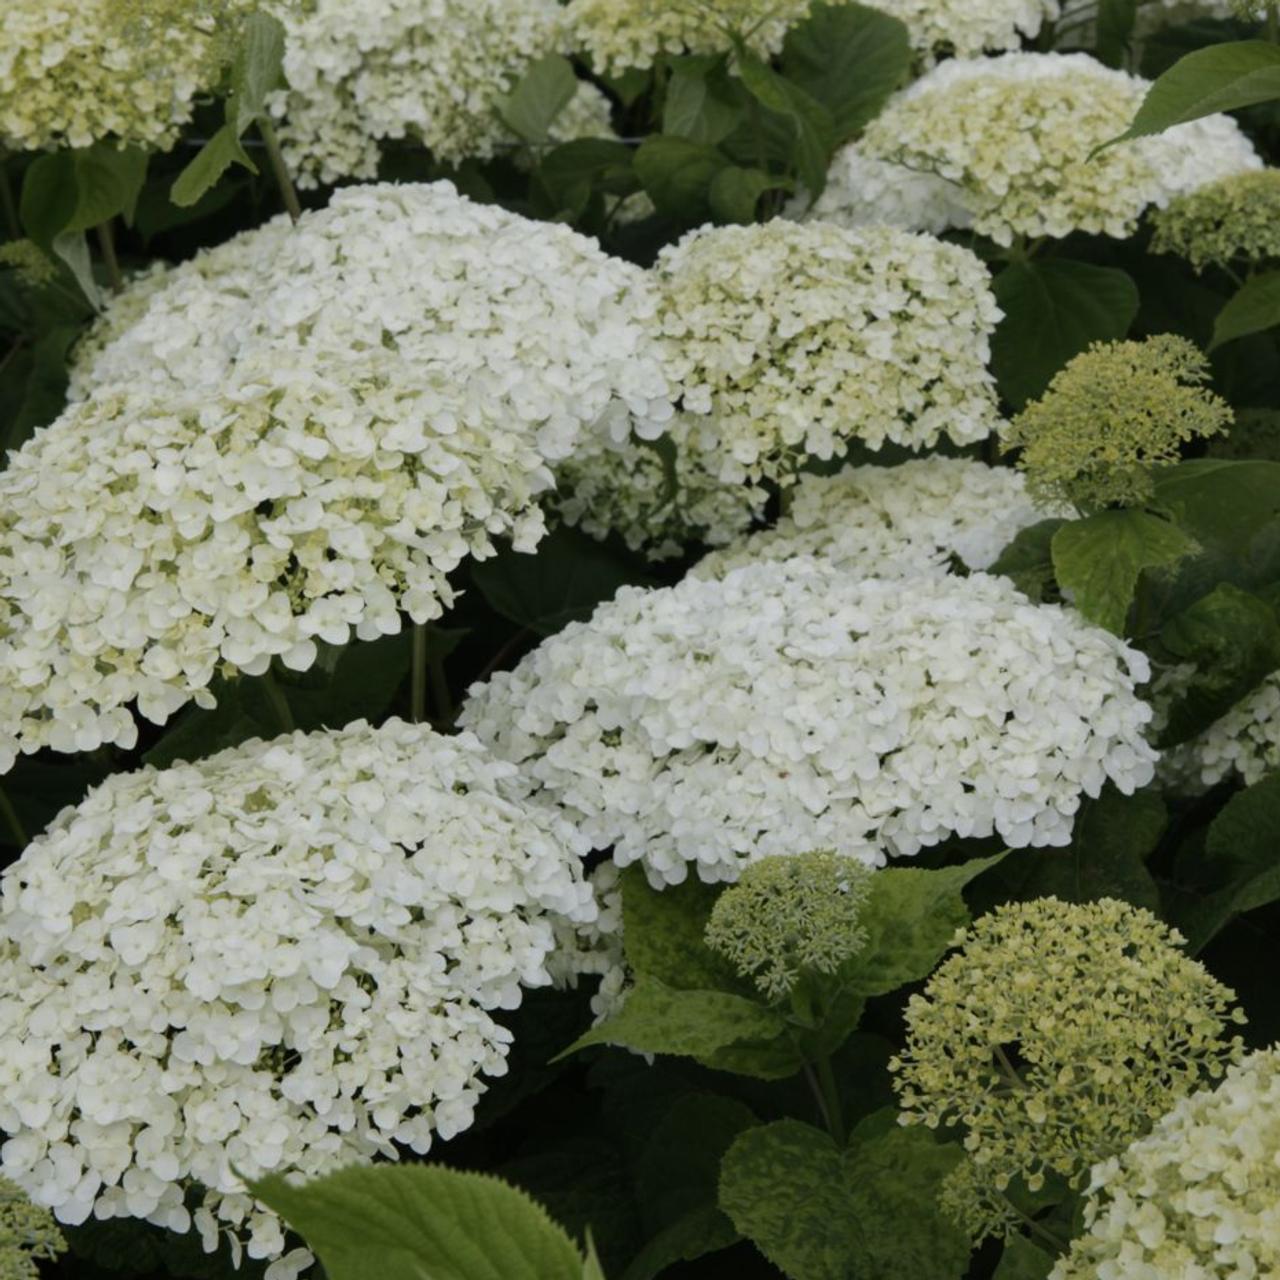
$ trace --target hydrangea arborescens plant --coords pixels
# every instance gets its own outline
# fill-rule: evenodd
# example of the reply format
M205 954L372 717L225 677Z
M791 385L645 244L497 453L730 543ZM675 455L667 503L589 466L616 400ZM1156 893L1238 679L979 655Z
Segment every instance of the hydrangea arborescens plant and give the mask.
M1148 1135L1094 1168L1085 1209L1085 1229L1053 1270L1049 1280L1146 1280L1150 1277L1271 1276L1280 1269L1280 1049L1275 1047L1255 1052L1229 1068L1219 1085L1178 1100Z
M242 18L258 7L258 0L79 0L6 0L0 8L0 147L34 150L59 146L84 147L99 141L168 149L192 115L195 97L215 86L229 58Z
M1048 898L1002 905L956 936L956 951L906 1005L906 1048L891 1063L904 1124L963 1125L968 1159L949 1177L941 1203L976 1238L1015 1230L1022 1221L1006 1193L1015 1182L1033 1193L1053 1174L1082 1187L1094 1162L1111 1157L1144 1132L1180 1097L1216 1075L1241 1051L1240 1037L1227 1035L1228 1023L1244 1021L1231 992L1179 948L1183 937L1146 910L1112 899L1080 904Z
M1002 836L1011 846L1066 844L1082 796L1096 795L1109 777L1126 791L1150 782L1155 755L1142 736L1151 711L1133 691L1150 674L1145 657L1061 607L1032 605L1006 580L985 576L897 581L863 580L825 561L798 558L736 569L720 579L689 578L672 588L624 589L586 622L569 625L509 671L473 688L461 721L523 772L545 800L560 806L594 846L623 866L641 862L654 887L681 883L693 869L705 882L734 881L746 864L768 855L823 847L878 864L953 836Z
M66 1249L65 1240L48 1210L35 1205L9 1180L0 1177L0 1280L39 1280L38 1260L53 1260Z
M1097 342L1058 371L1041 397L1027 406L1002 432L1004 448L1020 450L1016 464L1026 474L1029 493L1042 502L1068 504L1086 512L1113 504L1137 505L1154 496L1153 468L1177 461L1185 443L1226 432L1234 417L1230 405L1207 386L1211 373L1207 357L1186 338L1165 333L1142 341Z
M851 466L831 476L803 475L790 494L789 512L773 528L758 532L704 558L692 571L699 576L721 576L729 570L764 560L782 560L801 554L829 559L847 573L871 577L912 576L947 571L953 558L969 570L987 570L1017 533L1046 516L1028 500L1024 478L1010 467L991 467L978 461L931 456L890 467Z
M704 934L707 945L730 961L742 977L752 980L770 1000L780 1000L792 991L807 970L830 975L865 946L868 934L859 920L867 899L871 869L855 859L825 850L793 855L774 855L745 867L738 881L718 896Z
M649 329L654 304L643 274L568 229L472 204L442 185L356 188L338 194L327 210L246 234L128 293L87 344L75 390L86 397L14 455L0 478L0 621L0 766L10 767L16 749L91 750L105 742L131 746L137 731L129 706L159 723L192 698L211 705L207 687L217 671L262 673L275 655L296 670L312 665L319 641L337 644L399 631L402 611L419 624L435 617L454 598L446 576L466 557L491 555L496 536L531 550L545 529L538 499L553 483L551 468L586 432L624 429L670 410Z
M1152 252L1176 254L1188 260L1198 273L1210 264L1226 267L1237 261L1253 264L1280 259L1280 169L1270 168L1228 176L1184 194L1153 215L1154 235L1151 244Z
M547 984L558 930L591 923L597 908L579 860L585 844L562 818L528 803L512 766L491 759L471 735L449 738L394 720L384 725L250 742L194 764L116 774L56 821L4 875L0 895L0 1126L7 1134L0 1170L63 1221L134 1216L183 1233L195 1225L210 1250L227 1231L254 1257L279 1259L271 1278L296 1274L309 1256L287 1254L280 1221L248 1196L241 1179L279 1170L307 1174L428 1146L469 1127L487 1076L503 1074L511 1036L493 1014L519 1006L523 989ZM203 1187L193 1216L186 1194Z
M853 147L854 158L837 155L827 188L807 216L852 226L888 220L918 227L968 226L1007 247L1020 237L1063 237L1077 231L1123 238L1131 235L1144 211L1215 179L1261 166L1261 161L1238 125L1225 115L1207 116L1156 135L1126 142L1093 156L1094 149L1125 131L1142 100L1149 83L1081 54L1008 53L997 58L947 61L895 96ZM923 173L949 185L950 192L931 184L916 222L893 187L888 170L872 170L880 179L868 184L860 181L868 161L897 166L917 185ZM889 202L883 215L877 204L885 192Z

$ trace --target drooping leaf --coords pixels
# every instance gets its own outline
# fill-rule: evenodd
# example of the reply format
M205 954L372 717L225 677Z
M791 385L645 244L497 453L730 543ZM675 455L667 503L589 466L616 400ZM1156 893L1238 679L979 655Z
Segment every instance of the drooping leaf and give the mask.
M54 236L51 246L53 254L67 265L86 299L95 310L101 309L102 295L93 273L92 257L83 231L64 231Z
M259 169L241 145L240 136L230 124L221 127L190 162L174 182L170 192L170 198L173 204L181 208L188 208L197 204L218 182L226 171L234 164L238 164L255 175Z
M138 198L145 181L149 154L140 148L117 148L103 143L89 148L71 152L77 198L75 212L61 231L68 232L85 231L121 215L127 223L132 221Z
M548 138L550 129L555 120L574 97L579 83L568 60L559 54L549 54L532 63L512 91L498 102L498 111L503 121L519 138L531 143L544 143Z
M1209 349L1214 350L1226 343L1245 336L1270 329L1280 323L1280 271L1264 272L1247 280L1220 311L1215 321L1213 337Z

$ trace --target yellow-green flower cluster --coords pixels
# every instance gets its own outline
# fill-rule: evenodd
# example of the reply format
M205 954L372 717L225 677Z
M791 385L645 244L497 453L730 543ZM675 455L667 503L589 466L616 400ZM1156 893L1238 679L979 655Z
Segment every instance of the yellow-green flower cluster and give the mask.
M743 38L754 51L765 56L778 52L789 26L802 20L810 10L812 0L570 0L567 16L575 46L590 55L598 70L616 72L651 66L660 54L719 53L732 49L735 35Z
M1142 503L1153 494L1152 467L1178 460L1182 445L1194 439L1220 434L1229 428L1233 415L1227 403L1204 385L1210 373L1207 358L1185 338L1166 334L1139 341L1096 343L1061 369L1041 398L1028 405L1001 434L1006 449L1021 449L1017 464L1027 477L1028 491L1038 502L1066 502L1082 510Z
M1092 1165L1120 1151L1208 1076L1216 1077L1240 1051L1240 1038L1226 1035L1228 1021L1242 1021L1231 991L1178 949L1183 937L1145 910L1111 899L1076 905L1050 898L1002 906L955 939L959 949L907 1004L907 1047L892 1063L904 1124L963 1125L969 1159L949 1181L943 1206L977 1238L1006 1232L1012 1224L1006 1191L1015 1181L1035 1192L1052 1173L1082 1185Z
M860 920L873 872L863 863L829 850L796 855L774 855L745 867L738 882L719 896L707 924L705 939L710 948L727 958L744 978L750 978L770 1000L781 999L791 992L807 970L830 975L866 945L867 933Z
M0 244L0 265L14 270L22 281L30 287L38 287L47 283L56 277L57 269L52 259L31 239L19 239Z
M1280 258L1280 169L1271 168L1232 175L1206 185L1180 197L1152 217L1155 230L1151 248L1155 252L1176 254L1188 260L1198 273L1209 264L1226 265L1240 258L1252 263Z
M150 147L167 148L191 116L194 97L218 82L242 18L257 6L257 0L124 0L7 0L0 7L0 147L18 150L64 145L81 148L104 139Z
M38 1280L37 1259L52 1260L65 1250L65 1242L50 1211L35 1205L9 1180L0 1177L0 1280Z
M1229 1070L1219 1086L1180 1100L1148 1136L1094 1170L1085 1215L1085 1230L1052 1273L1051 1280L1239 1280L1280 1276L1280 1046L1257 1052Z

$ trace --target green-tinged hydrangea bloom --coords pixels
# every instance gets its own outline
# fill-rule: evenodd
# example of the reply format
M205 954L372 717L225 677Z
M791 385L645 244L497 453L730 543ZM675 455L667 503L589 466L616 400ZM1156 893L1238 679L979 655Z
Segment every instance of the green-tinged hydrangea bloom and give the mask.
M1189 340L1173 335L1161 335L1144 340L1096 343L1058 372L1041 398L1028 405L1001 434L1006 449L1021 449L1018 466L1026 473L1029 493L1040 503L1069 503L1082 510L1143 503L1153 495L1152 467L1177 461L1184 442L1225 432L1233 419L1228 404L1203 385L1210 376L1208 360Z
M36 1259L52 1259L65 1250L65 1242L50 1211L35 1205L10 1181L0 1178L0 1280L37 1280L39 1274Z
M31 239L20 239L7 242L0 246L0 265L14 270L22 281L32 287L37 287L47 283L56 277L57 269L53 261Z
M1227 1023L1244 1021L1231 991L1178 949L1184 939L1148 911L1111 899L1080 905L1049 898L1001 906L955 938L960 949L935 972L924 992L907 1003L907 1047L892 1063L904 1124L963 1125L969 1160L950 1177L943 1206L977 1238L1007 1232L1014 1222L1005 1193L1014 1181L1034 1192L1053 1174L1082 1186L1091 1168L1143 1134L1175 1101L1221 1071L1242 1052L1240 1039L1226 1035Z
M1236 174L1210 183L1172 201L1168 207L1152 215L1155 232L1151 247L1154 252L1176 254L1188 260L1198 272L1210 264L1226 265L1240 258L1253 263L1280 258L1280 168Z
M728 959L744 978L751 978L770 1000L782 999L794 988L806 970L830 975L866 944L867 933L858 920L866 900L872 871L860 862L827 850L792 856L770 856L745 868L738 882L719 897L709 919L705 935L708 946Z
M191 116L194 97L218 83L244 16L256 8L258 0L32 0L6 0L0 7L0 146L21 150L63 145L82 148L102 139L151 147L168 147Z

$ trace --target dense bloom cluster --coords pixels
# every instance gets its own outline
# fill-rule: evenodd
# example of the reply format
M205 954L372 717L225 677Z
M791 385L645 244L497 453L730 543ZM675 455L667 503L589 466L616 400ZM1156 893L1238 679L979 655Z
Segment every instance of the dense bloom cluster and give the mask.
M1280 1048L1257 1051L1229 1069L1218 1087L1178 1100L1149 1136L1136 1141L1123 1154L1100 1163L1093 1173L1083 1232L1053 1270L1049 1280L1197 1280L1201 1277L1266 1277L1280 1273Z
M833 561L843 572L882 578L945 572L953 557L970 570L987 570L1017 533L1046 516L1028 500L1022 475L1009 468L994 468L977 461L932 456L891 467L853 466L831 476L804 475L791 492L789 513L771 529L750 535L734 545L705 557L693 570L699 576L718 576L746 564L809 554Z
M1154 252L1174 253L1187 259L1198 272L1211 263L1225 266L1239 259L1253 264L1280 258L1280 169L1267 169L1231 175L1179 197L1152 217L1155 230L1151 246Z
M956 937L957 950L907 1003L907 1046L892 1063L904 1123L963 1124L968 1159L951 1178L942 1203L976 1237L1013 1228L1017 1221L1004 1194L1015 1179L1034 1192L1053 1172L1080 1186L1094 1163L1117 1153L1208 1075L1217 1076L1240 1049L1240 1038L1225 1035L1229 1021L1243 1021L1231 992L1179 949L1182 937L1149 912L1109 898L1079 905L1050 898L1005 904Z
M1140 341L1097 343L1070 361L1054 377L1041 398L1028 405L1001 434L1005 448L1019 450L1018 466L1026 475L1029 492L1040 501L1068 503L1082 510L1144 502L1154 494L1153 468L1177 461L1184 443L1226 432L1233 418L1229 404L1205 385L1212 375L1207 357L1186 338L1166 333Z
M276 1257L285 1246L280 1222L246 1194L241 1178L275 1170L312 1173L408 1148L420 1152L468 1127L486 1075L502 1074L510 1037L491 1012L518 1006L523 988L547 984L558 923L590 922L597 907L579 866L583 842L561 819L527 804L511 767L488 758L472 736L446 737L393 720L376 731L359 722L344 730L250 742L192 765L114 775L37 839L0 881L0 1128L9 1135L0 1152L0 1170L66 1223L128 1215L183 1232L193 1225L183 1192L193 1182L207 1190L193 1221L210 1249L228 1227L254 1257ZM275 1273L292 1275L303 1258L290 1258Z
M1058 18L1061 8L1059 0L871 0L871 6L900 20L907 27L913 47L928 55L946 51L962 58L978 57L981 53L1019 49L1024 39L1034 39L1045 21Z
M1093 157L1092 150L1125 130L1145 95L1147 81L1104 66L1087 55L1011 53L993 59L948 60L895 96L853 147L855 157L837 156L829 188L811 216L852 226L884 220L937 229L942 212L951 204L950 226L970 226L1006 246L1019 236L1063 237L1076 230L1122 238L1132 233L1144 210L1221 177L1262 166L1252 146L1234 121L1220 114L1193 121L1158 135L1121 144ZM915 222L885 171L870 185L860 182L867 160L891 163L917 186L926 174L951 185L951 199L934 187ZM886 192L889 202L883 215L878 205Z
M1280 767L1280 673L1273 673L1202 733L1166 752L1160 762L1160 776L1169 784L1197 792L1237 777L1248 787ZM1181 693L1194 669L1185 665L1166 670L1155 683L1152 696L1158 712L1174 697Z
M442 185L352 188L295 228L280 220L142 283L139 298L125 297L86 352L75 385L85 399L14 455L0 478L0 767L9 767L16 749L90 750L107 741L130 746L136 732L128 704L158 723L204 691L219 668L261 674L274 655L297 670L311 666L320 640L333 644L399 631L401 609L418 623L435 617L453 597L445 576L468 555L485 556L498 534L530 549L544 530L538 499L554 482L548 465L568 454L584 431L622 429L670 409L659 361L649 353L653 307L641 270L612 259L569 229L470 204Z
M1152 779L1154 754L1141 735L1151 712L1133 690L1149 673L1144 657L1060 607L1032 605L1005 579L984 576L896 581L861 580L824 561L800 558L739 568L718 579L689 578L672 588L623 590L593 615L548 639L514 669L473 688L461 720L567 813L597 850L608 849L619 866L641 862L655 887L682 882L692 868L705 881L734 881L747 863L771 854L822 848L876 862L912 854L949 836L1000 836L1015 846L1066 844L1082 795L1096 795L1109 777L1126 792Z
M871 869L861 862L826 850L790 855L772 855L745 868L738 880L718 897L708 920L704 938L709 947L729 960L744 978L750 978L771 1001L783 998L795 988L807 971L830 975L865 946L868 934L859 920L868 895Z
M85 147L101 139L150 147L168 147L191 116L195 96L218 82L242 18L258 6L258 0L68 0L6 0L0 8L0 146L18 150L58 146Z
M38 1259L53 1260L67 1248L64 1240L49 1210L35 1205L9 1180L0 1178L0 1280L39 1280Z
M468 157L488 157L511 136L498 113L498 103L536 59L561 49L565 40L557 0L360 0L313 0L306 7L281 12L287 31L285 72L288 88L275 97L272 110L282 118L281 138L287 161L305 185L376 176L381 141L416 138L442 161L457 163Z
M986 266L962 247L889 228L851 230L819 223L800 224L777 220L763 225L702 228L661 252L656 269L662 293L659 321L667 344L667 366L685 412L703 420L690 425L687 446L701 454L706 471L723 482L788 477L805 457L832 458L846 442L856 439L876 449L887 441L918 449L933 446L944 434L961 444L987 437L996 423L995 384L987 368L990 336L999 318Z

